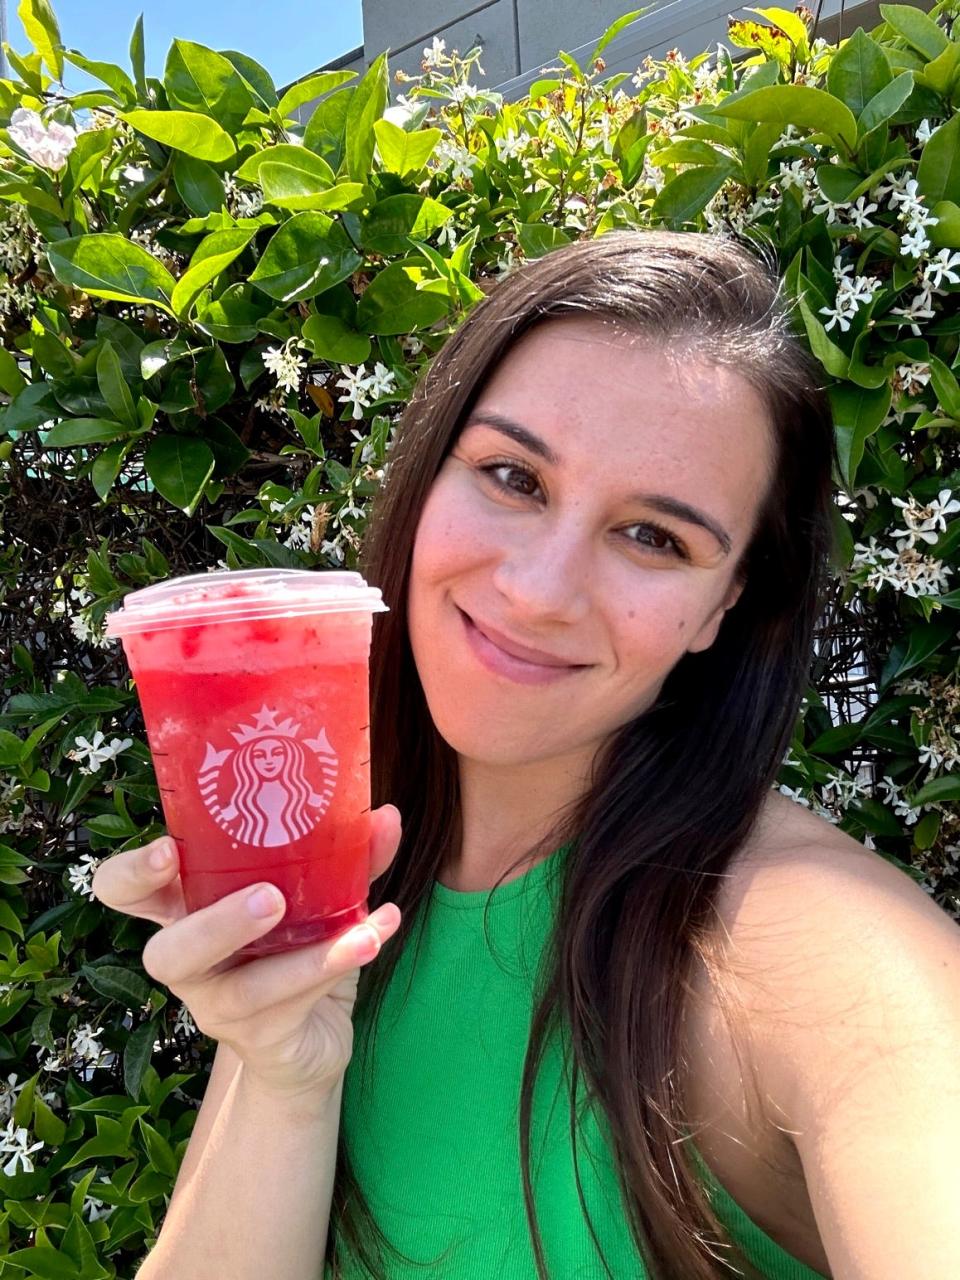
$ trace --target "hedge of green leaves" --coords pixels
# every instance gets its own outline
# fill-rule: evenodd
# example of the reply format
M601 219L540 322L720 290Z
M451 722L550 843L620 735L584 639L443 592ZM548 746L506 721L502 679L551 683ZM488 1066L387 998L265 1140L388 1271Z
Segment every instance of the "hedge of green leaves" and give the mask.
M63 48L48 0L23 0L19 9L35 51L8 57L17 78L0 82L0 434L4 680L0 737L0 1277L128 1277L155 1237L190 1130L211 1052L184 1011L151 984L138 962L146 930L93 904L89 884L97 860L162 830L149 754L121 657L103 638L102 616L132 588L211 565L353 565L366 505L383 472L394 422L422 367L478 299L518 264L574 239L625 226L727 231L773 247L832 396L843 472L835 478L842 550L811 687L781 779L784 790L904 867L952 914L959 915L960 686L957 663L960 365L960 43L951 35L957 6L881 5L884 24L834 47L812 37L809 10L756 9L757 20L730 22L730 49L645 63L635 76L605 76L603 48L636 14L612 26L583 69L565 54L523 101L507 102L482 86L481 51L424 50L423 76L400 85L392 106L385 55L363 75L325 71L278 93L267 71L246 55L175 41L161 80L145 77L142 23L133 31L130 72ZM104 86L71 96L61 85L66 62Z

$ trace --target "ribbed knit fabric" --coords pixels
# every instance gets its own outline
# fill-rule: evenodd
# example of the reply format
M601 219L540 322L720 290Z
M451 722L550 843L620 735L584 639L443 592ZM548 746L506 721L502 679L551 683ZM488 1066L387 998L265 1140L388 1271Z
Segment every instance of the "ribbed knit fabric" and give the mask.
M366 1063L363 1052L367 1021L362 1011L357 1012L355 1052L345 1081L342 1121L359 1181L380 1227L410 1261L387 1258L389 1280L428 1276L446 1280L536 1280L534 1257L523 1207L518 1118L521 1072L528 1037L536 971L556 904L563 849L494 892L459 893L437 883L424 913L422 935L415 929L390 985ZM531 1141L535 1202L551 1280L608 1280L578 1198L562 1050L551 1040L536 1084ZM611 1273L618 1280L643 1280L648 1275L633 1246L603 1117L581 1103L577 1133L577 1161L584 1198ZM714 1206L751 1263L767 1280L824 1280L764 1234L710 1176ZM346 1259L345 1280L364 1274L353 1259Z

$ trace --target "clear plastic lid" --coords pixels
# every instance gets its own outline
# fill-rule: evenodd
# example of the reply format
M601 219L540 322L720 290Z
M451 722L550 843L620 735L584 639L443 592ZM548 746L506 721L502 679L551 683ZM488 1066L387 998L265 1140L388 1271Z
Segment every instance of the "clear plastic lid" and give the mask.
M379 589L369 586L357 572L265 568L233 571L227 570L179 577L127 594L120 609L106 616L106 631L109 636L121 636L137 632L275 617L309 616L328 613L387 611Z

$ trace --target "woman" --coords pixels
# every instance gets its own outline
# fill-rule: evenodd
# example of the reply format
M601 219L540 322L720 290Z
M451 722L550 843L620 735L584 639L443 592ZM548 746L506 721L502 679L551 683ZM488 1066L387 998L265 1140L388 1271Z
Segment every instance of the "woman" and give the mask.
M372 690L376 811L370 917L332 942L234 967L233 952L277 923L284 902L266 885L185 917L172 841L115 856L98 870L94 891L109 906L159 922L143 960L219 1042L215 1065L160 1239L139 1277L317 1280L327 1252L329 1274L462 1277L722 1277L955 1280L960 1268L956 1223L960 946L953 923L898 869L773 789L805 689L830 548L832 424L816 368L791 334L774 277L747 251L714 236L620 232L560 249L514 273L475 309L438 355L407 409L365 549L365 571L390 603L374 642ZM381 963L367 970L356 1009L358 971L393 937Z

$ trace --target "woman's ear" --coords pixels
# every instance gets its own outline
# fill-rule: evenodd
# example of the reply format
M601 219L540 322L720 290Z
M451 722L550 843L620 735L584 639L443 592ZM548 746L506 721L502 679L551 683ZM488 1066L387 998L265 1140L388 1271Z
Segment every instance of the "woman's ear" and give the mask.
M707 650L714 642L716 638L725 613L736 604L746 584L739 577L735 576L723 599L711 613L687 648L687 652L701 652Z

